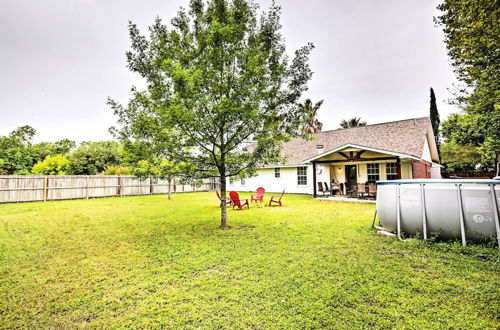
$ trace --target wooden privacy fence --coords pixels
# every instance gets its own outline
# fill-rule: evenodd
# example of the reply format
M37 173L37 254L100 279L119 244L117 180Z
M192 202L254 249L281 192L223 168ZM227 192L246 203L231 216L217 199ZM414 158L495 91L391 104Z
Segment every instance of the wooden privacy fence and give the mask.
M77 199L142 195L159 194L164 194L168 193L168 181L164 180L153 180L149 178L142 180L133 176L106 176L100 175L84 176L80 175L76 176L4 176L0 175L0 203ZM218 188L218 183L214 180L209 180L198 186L187 184L178 184L176 180L172 180L171 189L171 193L177 193L214 190Z
M449 178L455 178L455 177L467 179L491 179L495 176L495 172L450 172L444 174L444 177Z

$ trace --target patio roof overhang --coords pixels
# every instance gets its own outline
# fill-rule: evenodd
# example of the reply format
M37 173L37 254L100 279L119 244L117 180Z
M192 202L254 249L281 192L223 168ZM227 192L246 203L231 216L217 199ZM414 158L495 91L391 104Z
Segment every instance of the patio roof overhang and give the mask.
M358 149L362 151L370 151L383 154L388 155L388 157L367 158L366 159L358 157L355 161L364 161L383 160L387 159L388 160L397 158L401 159L404 158L416 160L421 160L421 159L412 155L390 151L382 149L374 148L360 145L352 144L345 144L338 147L319 154L303 161L303 164L312 163L328 163L343 162L354 161L343 155L345 159L337 160L321 160L321 158L325 157L334 153L341 153L342 156L342 150L351 148Z

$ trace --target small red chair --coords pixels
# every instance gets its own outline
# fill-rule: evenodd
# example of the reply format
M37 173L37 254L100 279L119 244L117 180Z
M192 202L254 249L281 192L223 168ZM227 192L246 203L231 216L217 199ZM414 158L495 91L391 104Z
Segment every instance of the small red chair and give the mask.
M240 210L246 205L248 209L249 207L248 199L242 199L240 200L238 193L234 191L231 191L229 194L230 196L233 208L233 210L236 205Z
M257 187L256 193L254 196L252 193L251 198L251 202L259 202L257 201L263 202L264 192L265 194L265 189L263 187L259 187L258 189Z
M272 203L280 204L278 205L281 206L282 206L281 200L285 192L285 190L284 189L281 195L273 195L271 198L270 203L269 201L269 205L270 207Z
M232 205L232 202L230 197L226 197L226 204ZM217 196L220 201L222 201L221 198L221 197L218 191L216 191Z

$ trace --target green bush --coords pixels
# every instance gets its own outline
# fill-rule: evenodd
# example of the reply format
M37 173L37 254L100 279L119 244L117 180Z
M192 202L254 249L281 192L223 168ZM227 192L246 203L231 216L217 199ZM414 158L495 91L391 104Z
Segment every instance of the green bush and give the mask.
M54 156L48 156L41 162L39 162L32 167L32 173L36 175L65 175L68 173L70 166L70 162L65 156L61 155L56 155Z
M118 165L112 165L114 166L109 166L100 174L105 175L131 175L132 173L132 171L128 168Z

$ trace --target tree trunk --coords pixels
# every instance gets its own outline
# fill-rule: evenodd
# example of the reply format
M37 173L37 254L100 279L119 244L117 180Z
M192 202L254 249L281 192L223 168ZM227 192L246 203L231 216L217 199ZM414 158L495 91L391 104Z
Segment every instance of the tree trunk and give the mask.
M168 180L168 200L171 200L171 183L172 179L170 177Z
M221 202L220 206L221 210L221 222L220 229L226 230L230 228L227 224L227 213L226 192L226 181L225 170L222 170L220 174L220 186Z

